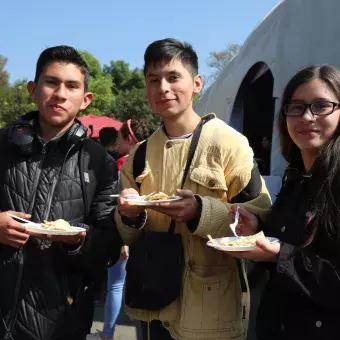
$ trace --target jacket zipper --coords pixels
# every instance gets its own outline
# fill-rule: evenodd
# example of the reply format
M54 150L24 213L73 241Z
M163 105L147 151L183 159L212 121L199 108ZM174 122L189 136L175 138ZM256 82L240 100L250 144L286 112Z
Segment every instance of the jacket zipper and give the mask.
M53 177L52 182L49 182L50 187L48 197L47 196L46 204L43 215L43 220L48 220L49 215L51 207L53 197L58 179L57 177Z
M40 177L41 173L41 169L46 156L46 144L44 144L42 150L41 149L42 156L41 160L40 160L38 168L37 168L33 184L32 193L30 199L30 204L28 213L31 213L33 209L35 201L36 192Z
M67 152L65 157L60 171L58 175L53 177L52 181L49 182L50 187L48 196L46 202L46 204L43 215L43 220L47 220L49 216L52 202L53 197L55 190L57 184L59 179L62 180L63 173L65 164L67 160L68 155L75 145L73 144L69 149Z

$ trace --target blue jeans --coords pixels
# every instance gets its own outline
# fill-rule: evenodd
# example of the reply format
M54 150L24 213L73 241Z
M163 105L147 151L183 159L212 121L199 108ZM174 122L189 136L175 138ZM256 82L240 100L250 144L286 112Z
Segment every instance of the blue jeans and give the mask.
M113 266L108 269L108 278L107 293L105 305L104 326L102 333L105 336L111 338L114 334L116 321L121 309L122 301L123 290L126 273L125 268L127 262L127 258L126 260L118 260Z

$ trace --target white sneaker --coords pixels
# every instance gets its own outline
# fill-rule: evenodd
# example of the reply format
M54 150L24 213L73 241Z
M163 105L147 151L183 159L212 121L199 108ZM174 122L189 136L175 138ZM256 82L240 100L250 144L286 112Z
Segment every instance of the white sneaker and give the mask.
M95 333L93 334L89 334L86 336L86 340L111 340L112 338L111 339L105 336L100 333Z

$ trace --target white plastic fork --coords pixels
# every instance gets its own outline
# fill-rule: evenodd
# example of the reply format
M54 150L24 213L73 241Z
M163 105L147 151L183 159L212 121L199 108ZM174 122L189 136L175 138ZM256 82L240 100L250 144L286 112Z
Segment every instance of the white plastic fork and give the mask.
M22 218L10 213L6 212L6 216L7 215L13 218L14 219L16 219L23 222L32 224L39 225L39 224L26 219Z
M121 197L128 198L136 198L141 197L140 195L136 194L131 194L124 196L123 196L120 194L113 194L109 196L112 198L117 198Z
M235 221L231 224L230 223L230 228L233 233L235 237L239 237L236 232L236 227L238 223L239 219L239 210L240 206L237 206L236 209L235 217Z

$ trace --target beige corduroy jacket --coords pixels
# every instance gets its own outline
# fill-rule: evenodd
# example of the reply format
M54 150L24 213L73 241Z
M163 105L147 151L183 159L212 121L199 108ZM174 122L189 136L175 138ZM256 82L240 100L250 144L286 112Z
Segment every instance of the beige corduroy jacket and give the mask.
M250 180L253 167L253 153L245 137L219 119L214 118L204 124L198 146L184 187L202 198L202 214L196 231L192 234L184 223L177 223L175 231L182 235L186 266L184 271L181 296L167 307L154 311L125 308L132 318L145 321L161 320L174 339L188 340L207 339L213 340L222 339L245 340L247 331L249 308L249 292L242 293L239 276L245 274L238 271L235 259L206 245L208 233L215 238L226 236L229 232L229 225L232 221L231 206L228 202L245 188ZM149 138L147 146L145 168L143 172L136 180L141 184L140 193L144 195L158 190L172 195L181 184L191 138L170 140L161 127ZM114 217L125 244L130 245L138 238L142 228L162 232L167 231L170 221L169 217L148 209L146 224L139 230L123 224L117 210ZM271 204L270 197L262 179L262 190L257 198L240 205L259 215L267 211ZM133 151L121 170L121 184L123 188L138 188L133 178L133 163L134 153Z

